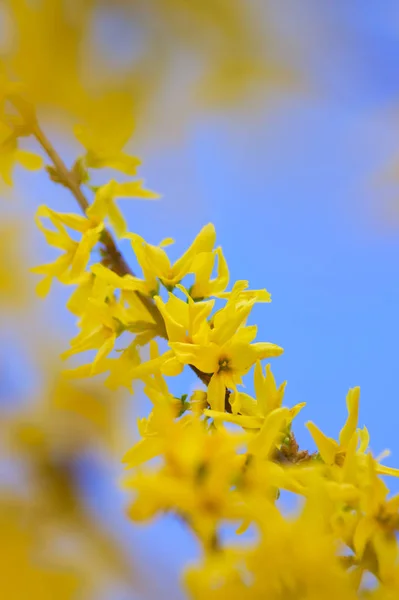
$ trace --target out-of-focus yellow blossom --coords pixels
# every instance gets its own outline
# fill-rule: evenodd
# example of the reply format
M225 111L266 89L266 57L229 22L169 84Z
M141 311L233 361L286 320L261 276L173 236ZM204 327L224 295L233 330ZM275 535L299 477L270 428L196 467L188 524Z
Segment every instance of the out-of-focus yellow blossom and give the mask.
M294 77L285 57L278 57L272 31L265 32L258 27L257 12L236 0L207 0L186 4L180 0L131 3L124 0L105 6L97 0L81 0L78 10L62 0L14 0L5 4L2 15L6 28L2 40L2 55L9 71L26 84L29 96L40 108L55 109L62 114L73 115L84 128L84 145L95 151L94 158L110 159L114 154L105 151L106 139L112 149L120 150L133 130L133 116L147 115L168 87L168 73L172 73L182 54L192 57L198 67L184 95L181 88L167 109L168 115L174 108L173 131L199 106L223 102L224 109L253 87L285 89ZM99 34L99 21L105 17L109 24L111 37L115 23L123 24L122 51L116 38L118 52L110 51L109 35ZM92 130L97 124L105 129L104 143L99 132L92 143ZM117 154L117 168L134 168ZM140 50L130 41L140 32Z
M212 545L218 524L219 519L236 520L246 515L246 508L240 501L239 496L230 490L246 457L236 453L237 446L242 444L244 438L222 431L208 432L203 422L195 416L176 421L171 421L162 438L164 463L160 470L137 473L126 481L127 487L135 491L137 496L130 510L131 516L137 520L148 519L159 511L169 510L173 507L187 520L206 545ZM133 450L130 455L133 460L137 458Z
M36 224L45 237L48 244L63 251L63 254L52 263L33 267L31 272L44 275L44 279L37 285L37 291L40 296L46 296L49 291L54 277L65 283L76 283L82 275L90 259L90 252L98 242L102 231L104 227L103 223L94 224L88 219L79 215L58 213L45 206L40 206L36 214ZM76 241L67 233L66 226L82 234L80 241ZM41 221L42 217L49 218L56 231L45 228Z
M131 176L136 174L137 168L141 163L139 159L124 152L123 149L132 136L134 128L134 109L131 96L125 93L107 93L90 104L89 110L83 117L83 122L75 126L74 131L76 137L87 151L84 157L85 165L89 168L101 169L105 167L117 170Z
M101 363L102 359L106 358L113 349L117 338L122 332L126 321L124 309L117 300L110 299L106 302L101 302L91 298L89 305L89 309L82 318L80 323L81 331L71 342L71 349L63 353L62 358L65 359L77 353L95 349L98 351L92 365L93 373L96 372L96 367Z
M123 198L158 199L159 195L143 188L143 180L120 183L114 180L110 180L107 184L101 186L97 189L93 203L86 210L87 217L93 222L102 223L108 217L110 223L118 236L123 236L126 232L126 222L120 210L115 203L116 198Z
M86 312L89 300L94 297L95 298L105 300L108 295L109 287L105 281L99 277L96 277L92 272L84 272L78 279L76 282L76 288L72 293L66 305L69 311L80 318Z
M139 433L141 438L124 456L123 461L128 468L133 468L153 458L162 454L165 444L165 437L170 435L177 427L173 419L176 415L173 405L156 405L148 418L138 419L137 423Z
M138 419L137 423L141 439L128 451L124 457L124 461L128 468L132 468L161 454L164 448L165 438L168 440L175 430L178 432L183 422L187 422L186 417L177 424L174 420L179 414L182 408L182 402L171 394L160 370L151 376L145 378L146 384L144 389L145 393L152 403L154 407L148 418ZM150 353L152 360L159 356L159 351L156 342L152 341L150 344Z
M172 288L182 281L187 274L192 272L193 264L194 260L199 253L206 252L210 252L213 248L216 237L214 226L211 223L203 227L191 245L177 261L172 265L168 256L163 247L169 245L174 241L169 238L163 241L158 247L147 243L142 237L136 234L128 234L127 236L131 241L134 252L141 268L145 279L151 287L152 291L156 292L158 285L158 280L168 288Z
M0 263L0 304L2 308L7 310L7 315L11 310L25 308L27 303L31 301L31 289L30 282L26 276L26 269L25 265L26 257L26 250L21 243L21 240L26 238L27 231L24 224L15 220L4 219L0 226L0 255L2 259Z
M261 540L253 547L247 548L229 547L226 552L209 554L199 568L192 567L185 575L185 583L192 597L198 600L227 597L238 600L265 598L272 600L285 600L289 598L312 600L323 598L334 600L341 598L347 600L356 600L357 595L335 555L333 538L320 527L316 514L306 509L296 520L287 519L274 507L267 503L255 505L261 530Z
M35 153L19 148L18 139L13 130L4 123L0 121L0 177L8 186L12 186L13 184L12 176L15 165L18 164L29 170L37 170L42 168L43 162L41 156Z
M9 600L21 600L27 598L34 600L52 600L56 598L60 600L73 600L82 586L77 573L60 565L60 559L54 559L43 549L39 549L36 544L28 525L14 507L6 505L2 502L0 506L0 558L2 567L0 573L0 584L3 596Z
M95 360L95 364L91 363L84 364L74 368L62 370L64 379L76 379L87 378L101 374L108 373L108 377L104 380L104 385L111 390L116 390L121 387L126 388L132 395L134 391L133 386L133 382L135 378L134 371L140 363L140 359L136 343L134 341L125 348L117 351L118 355L114 357L105 356L107 348L101 348L101 357Z
M360 513L358 522L354 532L353 543L357 559L361 560L365 554L374 556L378 566L378 576L384 581L388 581L392 578L399 563L399 552L396 535L399 530L399 494L387 499L390 490L378 476L377 465L370 453L367 458L367 471L365 475L365 481L361 482Z

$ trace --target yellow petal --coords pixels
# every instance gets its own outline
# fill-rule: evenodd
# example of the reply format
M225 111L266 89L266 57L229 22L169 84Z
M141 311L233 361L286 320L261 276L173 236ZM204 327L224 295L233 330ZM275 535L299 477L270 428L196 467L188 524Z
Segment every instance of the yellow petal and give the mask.
M161 364L160 369L162 374L166 376L178 376L183 370L184 366L176 357L172 357L167 360Z
M24 167L29 170L37 170L41 169L43 165L43 161L42 157L34 153L27 151L18 149L17 154L17 159L20 164Z
M89 168L102 168L106 167L112 169L117 170L127 175L131 176L136 174L137 168L141 163L139 159L133 156L128 155L122 152L118 153L119 154L102 157L98 157L92 153L88 153L86 156L86 163Z
M175 243L175 240L173 238L169 237L170 238L165 238L159 243L159 247L163 248L173 244Z
M247 394L240 392L236 392L234 395L234 412L238 412L243 415L254 417L261 417L262 415L258 402L253 398Z
M203 227L191 245L186 251L173 265L174 277L180 281L188 272L196 255L202 252L208 252L212 251L216 237L215 227L211 223Z
M123 214L115 202L110 202L108 206L107 212L109 221L118 238L124 236L127 230L127 224Z
M158 199L160 198L159 194L143 188L144 180L138 180L136 181L132 181L120 183L116 182L114 186L113 192L114 198L128 198L151 199Z
M281 433L285 426L289 417L288 409L284 408L280 408L273 411L267 416L261 429L258 434L254 436L248 445L248 453L257 455L267 459L281 441Z
M154 301L164 320L169 341L174 342L184 342L186 338L187 325L181 323L179 320L175 319L175 308L178 308L181 317L183 321L187 320L188 307L186 303L172 296L166 305L159 296L155 296Z
M208 402L211 407L213 411L220 412L224 412L225 408L225 401L226 389L223 377L217 375L213 375L208 386L207 392L207 396Z
M253 350L255 350L258 359L261 360L267 358L280 356L284 351L284 349L275 344L267 342L259 342L252 345Z
M257 417L237 415L213 410L205 409L203 412L204 415L210 417L215 420L219 420L239 425L244 428L253 429L260 429L263 423L263 419Z
M124 455L122 462L126 464L126 468L130 469L138 466L161 454L163 447L163 442L161 438L146 438L141 440Z
M358 430L360 442L359 448L359 452L361 453L365 453L369 445L370 438L368 430L365 426L363 428Z
M215 373L219 367L220 348L214 344L210 344L206 346L177 342L173 342L169 344L179 361L185 364L191 364L198 368L201 371L205 373Z
M306 405L306 403L304 402L296 404L295 406L289 409L291 420L293 420Z
M335 462L335 457L339 447L337 443L332 439L328 437L312 422L307 422L306 425L313 439L324 462L328 465L333 465Z
M81 365L75 368L62 370L62 374L63 378L68 379L76 379L92 377L93 375L93 366L91 362L87 364ZM106 370L107 370L107 364L105 361L100 366ZM102 372L98 370L100 365L97 366L96 374Z
M37 284L36 289L36 291L37 295L41 298L45 298L48 294L50 291L52 283L53 277L49 275L45 277Z
M359 408L360 388L356 387L349 390L346 400L347 405L348 415L346 422L339 435L339 442L342 449L345 449L350 439L355 431L357 427L359 414Z
M387 536L385 531L377 530L373 536L373 546L377 559L379 576L383 582L389 582L394 580L397 570L398 555L399 553L397 542L395 535Z
M92 369L93 375L97 369L99 364L108 356L113 349L115 344L116 339L116 335L111 335L103 344L100 348L96 355L92 365Z
M399 469L394 468L379 464L377 464L376 469L377 473L381 475L399 477Z

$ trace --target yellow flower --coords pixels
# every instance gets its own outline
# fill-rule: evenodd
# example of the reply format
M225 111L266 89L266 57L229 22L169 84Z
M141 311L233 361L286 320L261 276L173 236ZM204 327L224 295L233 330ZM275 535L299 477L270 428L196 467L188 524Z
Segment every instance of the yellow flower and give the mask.
M103 359L107 357L113 349L117 338L123 330L125 319L125 312L119 302L114 299L108 299L108 302L102 302L93 298L88 301L89 308L80 321L81 332L71 340L71 348L62 354L62 358L65 359L75 354L96 349L98 351L91 367L93 375L96 371L96 368L101 365Z
M82 577L78 574L77 570L60 566L60 557L51 556L44 544L39 544L36 536L31 532L36 529L27 527L21 514L16 508L2 502L0 509L0 520L1 536L0 541L1 579L1 586L3 597L9 600L21 600L27 598L34 600L73 600L83 584Z
M260 598L270 600L286 600L290 599L315 600L322 598L326 600L356 600L358 597L349 577L339 563L335 550L335 540L320 527L316 514L306 510L295 520L288 520L270 503L258 502L252 506L258 514L258 522L260 526L260 540L250 546L231 546L218 552L208 552L201 566L190 568L185 576L185 583L192 597L196 600L216 600L228 597L231 600L250 600Z
M229 273L228 266L221 247L212 252L202 252L196 256L193 262L192 268L195 274L195 281L189 293L193 299L200 299L218 295L224 292L229 282ZM218 260L217 278L211 279L216 256Z
M193 365L202 372L212 375L208 388L208 401L214 411L224 411L226 387L235 389L237 385L242 383L242 376L246 374L254 363L259 360L282 354L283 349L274 344L261 342L252 344L241 340L238 334L222 345L212 342L206 345L192 344L175 342L169 344L180 363Z
M261 364L258 360L255 367L254 376L256 399L244 393L236 391L231 395L230 400L232 414L211 410L205 410L204 414L212 418L216 421L223 421L237 424L251 431L252 437L247 450L252 454L256 454L266 458L280 441L281 436L301 409L306 405L300 402L291 409L281 409L286 381L278 389L269 364L265 366L267 375L263 376Z
M28 170L38 170L42 168L43 162L41 156L29 151L23 150L18 147L18 142L17 137L9 127L0 121L0 176L4 182L9 186L12 186L12 175L15 164L18 163Z
M127 469L131 469L140 465L163 453L165 446L165 436L167 440L170 435L170 429L174 430L176 427L173 420L177 415L177 403L157 403L148 418L142 418L137 421L139 433L142 438L124 455L123 460Z
M37 293L41 296L45 296L49 292L53 278L57 278L65 284L74 283L79 281L89 261L91 251L98 242L104 226L101 223L95 226L86 218L78 215L57 213L45 206L39 206L36 215L36 224L43 233L48 244L63 251L63 254L52 263L34 267L30 271L46 276L37 286ZM81 233L82 237L79 242L74 241L67 232L65 226L69 227ZM48 217L57 231L46 229L41 222L40 217Z
M209 325L206 319L209 317L214 305L214 301L207 301L195 302L186 291L183 287L178 285L179 289L186 295L187 300L184 301L173 294L169 292L167 304L163 302L160 296L155 296L154 300L164 319L169 342L194 342L206 339L209 331Z
M389 580L393 575L398 564L399 556L396 534L399 530L399 494L387 499L389 490L385 484L378 476L378 464L369 453L367 459L367 470L365 478L362 483L360 506L361 513L354 533L353 544L357 559L361 560L366 552L373 553L377 561L379 577L384 581Z
M126 94L107 93L94 102L92 101L83 122L75 126L74 131L76 137L86 150L85 161L87 167L98 169L106 167L120 171L128 175L136 175L137 167L142 163L139 159L124 152L123 149L131 137L134 129L132 98Z
M93 273L85 271L79 278L76 283L77 284L75 289L72 293L66 305L69 311L80 318L86 312L90 298L96 298L105 301L109 294L109 287L105 281L99 277L96 277Z
M163 247L171 244L174 240L168 239L164 240L159 246L150 245L139 235L130 233L126 237L131 240L132 246L139 264L142 269L144 277L149 284L153 292L157 292L158 282L159 279L167 288L172 288L178 284L188 273L192 272L193 262L195 258L199 253L211 251L214 245L216 235L214 227L211 223L203 227L191 245L181 257L172 265Z
M207 546L211 547L220 519L236 520L246 515L246 510L238 495L231 489L242 468L245 456L237 454L237 449L242 442L242 436L236 436L223 431L208 432L203 422L194 416L188 416L176 421L171 420L169 427L163 427L162 443L163 447L163 464L160 469L133 474L126 482L126 486L137 493L130 510L131 517L136 520L148 519L159 511L174 509L179 514L184 515L193 529ZM137 450L138 454L133 450L132 458L141 460L159 442L147 442L147 449L142 446Z
M91 266L91 271L95 276L96 280L102 281L109 291L121 290L126 291L138 291L144 294L148 294L148 287L145 281L129 274L121 276L111 270L100 263Z
M110 222L116 233L119 237L124 235L127 230L126 222L120 210L115 203L115 199L128 197L132 198L147 199L158 199L159 195L143 188L143 180L120 183L114 180L110 180L107 184L101 186L97 189L93 203L87 208L86 213L87 217L92 221L96 223L102 222L108 217Z
M74 379L89 378L99 374L108 373L108 377L105 379L104 384L108 389L114 391L122 387L126 388L132 395L134 393L133 382L135 379L134 370L140 363L140 358L135 340L121 351L117 350L119 356L113 357L106 356L107 347L93 365L93 363L82 364L75 368L63 370L62 374L65 379ZM108 339L104 336L99 342L101 344L102 339ZM62 358L65 358L65 353Z
M83 314L86 309L88 300L92 297L104 302L109 297L114 297L116 291L120 291L120 300L125 309L125 329L136 334L135 340L137 345L143 345L159 334L159 325L155 321L153 316L137 295L137 293L148 295L149 291L147 283L129 274L120 276L101 264L101 262L91 266L91 274L85 274L82 278L80 285L69 300L68 306L74 310L76 314Z
M357 450L359 457L364 456L369 444L369 434L367 428L357 429L358 422L360 391L360 387L356 387L349 390L346 399L348 414L347 420L340 432L338 442L333 439L328 437L312 422L308 422L306 426L310 432L317 447L321 457L326 464L331 466L335 465L342 466L350 443L356 432L360 442ZM378 463L376 468L378 473L388 475L399 476L399 470L384 466Z
M311 422L306 423L306 426L310 432L324 462L328 465L332 465L336 464L342 466L349 441L350 441L357 428L359 408L360 388L356 387L349 390L346 399L348 414L346 422L339 435L339 443L333 439L325 436L315 424ZM363 453L366 449L365 443L368 437L365 431L362 435L362 443L360 449Z
M248 282L239 280L235 283L231 292L229 292L226 305L214 314L211 320L210 325L209 341L221 345L227 342L234 335L239 335L242 342L251 342L256 336L257 330L256 326L245 327L246 321L254 305L257 301L256 294L249 298L242 294L248 286Z

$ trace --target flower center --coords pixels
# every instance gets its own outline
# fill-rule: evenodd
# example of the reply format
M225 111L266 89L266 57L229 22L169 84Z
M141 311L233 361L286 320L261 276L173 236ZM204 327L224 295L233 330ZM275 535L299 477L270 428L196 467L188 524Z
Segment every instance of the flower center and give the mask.
M230 362L229 358L225 357L221 357L219 360L219 367L218 372L227 371L231 370L230 369Z

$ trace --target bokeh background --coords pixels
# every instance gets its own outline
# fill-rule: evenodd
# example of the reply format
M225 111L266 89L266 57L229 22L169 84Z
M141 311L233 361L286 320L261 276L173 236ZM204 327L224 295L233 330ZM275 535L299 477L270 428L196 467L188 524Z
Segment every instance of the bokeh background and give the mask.
M310 419L335 438L345 418L345 396L349 387L361 385L361 425L368 424L373 452L393 451L386 464L399 467L397 356L399 289L399 6L393 1L320 3L315 0L197 1L170 0L101 2L0 2L0 51L20 74L31 81L46 131L69 165L82 151L68 127L90 107L86 87L94 97L105 89L122 90L133 100L123 109L135 115L135 133L128 147L143 160L140 172L149 187L163 194L161 202L120 201L130 228L152 243L171 236L177 240L171 255L181 253L202 226L212 220L230 267L232 280L248 278L251 288L267 287L274 302L256 307L251 320L259 325L259 338L283 345L286 353L272 364L278 382L287 379L287 405L307 401L307 406L297 418L295 432L300 446L313 451L312 442L302 423ZM47 300L38 300L34 293L35 278L28 267L54 259L35 228L33 218L37 205L45 203L62 211L76 211L72 196L46 179L46 173L28 173L16 168L13 189L2 188L0 399L0 501L5 515L0 553L10 559L0 581L12 598L48 597L56 590L60 597L122 600L137 598L184 598L178 579L182 566L198 556L199 549L181 523L169 516L149 526L131 524L124 515L129 496L119 488L123 469L119 459L137 438L136 417L149 411L138 385L134 396L105 393L100 384L64 383L57 374L64 365L58 357L76 331L74 319L64 308L69 292L55 285ZM10 579L26 561L32 567L17 591ZM180 394L198 384L189 373L178 383ZM128 243L120 244L130 259Z

